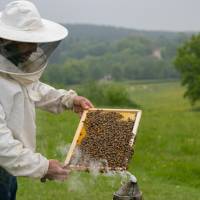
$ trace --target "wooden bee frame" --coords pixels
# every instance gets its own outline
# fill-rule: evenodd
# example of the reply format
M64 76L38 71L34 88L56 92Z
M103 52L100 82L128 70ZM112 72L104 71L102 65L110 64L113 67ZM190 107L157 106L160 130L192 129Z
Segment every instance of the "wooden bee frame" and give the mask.
M82 140L86 135L87 134L84 127L84 122L87 116L87 113L90 111L98 111L96 110L111 112L117 112L123 115L124 118L127 119L129 118L134 120L134 123L132 133L132 138L129 143L130 146L132 147L134 143L138 128L141 117L142 112L141 110L131 109L117 109L99 108L94 108L84 111L77 129L75 134L71 145L67 155L66 159L64 163L65 166L70 166L70 161L77 145L81 143ZM72 166L70 167L78 170L81 170L85 171L87 169L83 167L80 169L76 166ZM118 170L121 171L126 169L119 168Z

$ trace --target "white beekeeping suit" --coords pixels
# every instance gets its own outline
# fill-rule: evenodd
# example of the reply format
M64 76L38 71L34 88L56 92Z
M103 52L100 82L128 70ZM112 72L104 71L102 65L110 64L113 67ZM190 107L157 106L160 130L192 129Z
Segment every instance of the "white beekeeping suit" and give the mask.
M39 79L47 65L48 58L58 45L60 41L66 37L68 32L64 27L60 25L47 20L41 19L37 10L31 2L22 0L10 3L0 15L0 166L13 175L18 176L43 177L46 173L48 169L49 161L39 153L35 153L36 140L35 111L35 106L51 112L58 113L73 107L73 98L78 95L72 90L58 90L39 81ZM30 50L30 47L26 52L26 48L22 48L23 52L17 49L18 43L28 44L34 48Z

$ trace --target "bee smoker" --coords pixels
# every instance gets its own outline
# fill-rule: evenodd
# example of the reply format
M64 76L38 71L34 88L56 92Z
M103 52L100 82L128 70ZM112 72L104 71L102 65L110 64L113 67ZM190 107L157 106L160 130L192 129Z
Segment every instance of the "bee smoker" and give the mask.
M142 196L142 192L140 191L137 181L136 177L132 175L129 181L122 185L117 192L115 192L113 196L113 200L143 200Z

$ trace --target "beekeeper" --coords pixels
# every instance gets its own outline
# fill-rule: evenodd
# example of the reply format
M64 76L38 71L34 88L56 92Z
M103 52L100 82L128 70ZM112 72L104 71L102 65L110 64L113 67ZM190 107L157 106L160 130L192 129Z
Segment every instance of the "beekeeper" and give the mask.
M67 177L68 171L56 160L49 160L39 153L35 153L36 140L35 107L40 108L55 113L59 113L71 108L76 112L80 113L85 109L93 107L91 102L85 98L77 95L75 91L58 90L39 81L40 78L47 65L49 57L61 41L67 36L68 32L65 27L53 22L41 18L37 8L31 2L24 0L10 2L0 14L0 200L14 200L17 188L16 176L24 176L28 177L54 179L59 180L63 180Z

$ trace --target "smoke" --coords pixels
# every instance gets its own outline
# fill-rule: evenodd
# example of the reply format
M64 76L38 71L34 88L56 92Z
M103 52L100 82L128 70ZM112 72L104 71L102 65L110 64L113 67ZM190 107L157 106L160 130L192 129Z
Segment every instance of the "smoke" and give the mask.
M98 160L91 158L87 155L83 153L79 147L76 147L73 155L70 161L70 165L75 166L85 166L85 167L90 173L96 177L97 176L103 172L105 176L114 176L119 175L122 179L123 180L130 179L128 180L132 179L136 181L135 178L130 172L126 171L113 171L109 169L108 163L106 159L100 159Z
M71 144L60 144L60 145L56 147L56 156L61 157L65 157L66 156L68 151L69 151L70 147Z
M96 177L100 175L100 173L105 172L109 171L108 170L108 164L107 160L103 159L99 160L89 160L89 171L92 175Z
M86 161L83 161L88 159L90 159L85 157L87 156L84 156L83 155L79 147L76 147L74 151L70 161L70 165L75 166L79 165L79 163L83 163L84 166L85 162ZM83 160L83 156L85 158Z
M90 157L82 152L79 147L76 147L69 164L73 169L73 166L76 166L78 171L78 167L79 165L81 170L81 166L85 166L82 168L85 169L95 176L95 177L98 176L103 170L104 172L108 171L108 164L107 160L103 159L100 159L98 160L90 158Z
M137 178L132 174L128 171L120 171L122 172L118 172L118 173L121 178L121 184L123 184L129 181L131 181L135 183L137 182Z
M68 187L68 191L71 192L75 192L82 193L86 192L85 188L86 186L81 178L81 177L80 173L73 173L69 178L67 183Z
M90 157L86 155L81 152L80 148L76 147L73 155L69 163L72 168L73 173L70 176L67 182L69 192L76 192L82 194L83 194L90 190L91 187L96 184L98 178L101 179L105 180L105 182L103 182L113 189L113 190L116 189L116 184L117 186L120 180L122 185L123 184L131 180L131 181L135 182L137 181L134 175L127 171L115 171L109 170L108 164L107 160L103 159L97 160L89 158ZM66 146L60 146L58 150L66 154L66 149L69 147L65 145ZM81 173L76 171L86 171L90 173ZM86 177L86 179L83 178Z

